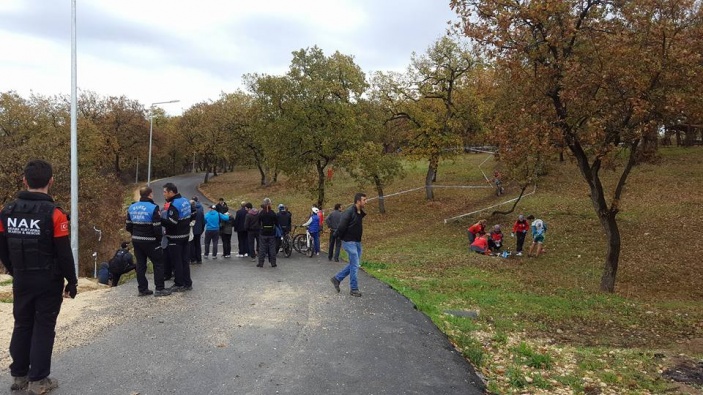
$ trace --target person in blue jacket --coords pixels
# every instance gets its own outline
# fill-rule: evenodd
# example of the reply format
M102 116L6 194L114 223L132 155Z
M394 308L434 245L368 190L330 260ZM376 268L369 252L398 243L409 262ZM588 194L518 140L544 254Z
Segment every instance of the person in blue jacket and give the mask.
M228 214L223 214L218 211L216 205L211 205L208 213L204 215L205 223L205 245L204 258L209 259L210 244L212 244L213 259L217 259L219 237L220 221L228 221L229 217Z
M308 231L311 235L313 239L314 243L314 251L316 255L319 255L320 249L320 222L318 214L319 212L319 208L312 206L312 212L307 222L301 226L308 226Z

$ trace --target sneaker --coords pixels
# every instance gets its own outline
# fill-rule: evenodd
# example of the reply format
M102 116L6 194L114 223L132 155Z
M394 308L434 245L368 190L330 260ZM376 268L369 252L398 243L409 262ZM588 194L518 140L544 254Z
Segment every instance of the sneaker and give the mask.
M335 262L339 262L340 261L339 258L335 258L334 261Z
M163 289L161 290L157 290L153 293L155 297L159 297L171 295L171 290L167 289Z
M275 268L276 266L277 268L277 264L271 264L271 267Z
M183 289L185 291L192 291L193 289L193 287L191 286L184 286Z
M12 391L16 391L25 390L27 387L29 382L27 376L22 376L20 377L13 377L13 384L11 385L11 389Z
M154 294L155 293L151 290L148 289L144 291L139 291L138 297L139 296L146 296Z
M213 256L212 259L215 260L217 259L217 256Z
M222 257L227 258L231 258L231 255L225 255Z
M203 259L209 259L209 256L207 255L202 256L205 258Z
M236 257L240 258L245 256L241 254L238 254L237 253Z
M170 292L184 292L186 287L180 286L175 285L169 288Z
M335 278L337 277L333 277L332 276L331 281L334 287L339 294L340 290L340 286L339 288L340 282L340 281Z
M263 266L263 264L257 264L256 267L258 267L262 268Z
M517 251L516 256L522 256L523 255L522 252L518 252Z
M46 394L53 390L53 389L58 388L58 381L53 378L47 377L41 380L29 382L27 388L28 394L33 395L37 395Z
M358 290L351 290L350 293L351 296L357 297L361 297L362 295L360 291Z
M243 257L247 257L248 255L248 253L245 253L243 256Z

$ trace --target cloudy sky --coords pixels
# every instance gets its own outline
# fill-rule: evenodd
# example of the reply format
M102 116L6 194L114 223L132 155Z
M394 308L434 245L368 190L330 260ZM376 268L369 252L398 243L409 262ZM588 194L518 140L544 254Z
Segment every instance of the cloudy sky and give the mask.
M412 52L423 52L434 41L446 32L448 21L456 18L448 6L448 0L137 0L77 0L77 40L78 88L104 95L125 95L144 104L179 99L179 103L163 105L168 113L177 114L197 102L217 98L221 92L231 92L241 87L242 75L249 73L284 74L290 63L292 51L317 45L328 55L337 50L353 56L364 71L404 70L407 66ZM26 97L32 92L47 95L70 93L71 75L71 0L0 0L0 92L13 90Z

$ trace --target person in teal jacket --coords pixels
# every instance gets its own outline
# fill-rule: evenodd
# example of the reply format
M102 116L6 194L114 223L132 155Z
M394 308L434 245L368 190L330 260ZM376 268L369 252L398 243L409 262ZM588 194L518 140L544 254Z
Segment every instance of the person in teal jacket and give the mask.
M532 256L537 257L543 252L546 232L547 232L547 224L540 219L536 219L533 215L527 217L531 222L531 229L533 241L528 254L528 258Z
M204 258L208 260L211 241L213 245L212 249L213 255L213 259L217 259L219 237L220 221L228 221L229 217L228 214L223 214L217 211L217 206L212 205L206 215L205 213L205 243Z

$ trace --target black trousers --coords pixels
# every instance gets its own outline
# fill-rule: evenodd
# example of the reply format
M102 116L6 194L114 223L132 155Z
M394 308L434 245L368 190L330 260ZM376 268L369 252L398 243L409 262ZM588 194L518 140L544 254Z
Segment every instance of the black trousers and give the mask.
M244 231L239 231L241 232L237 232L238 244L238 254L243 256L244 255L249 253L248 246L248 232Z
M194 234L194 238L190 243L190 262L197 262L202 263L202 248L201 241L202 233Z
M10 366L11 375L15 377L28 376L29 381L37 381L49 376L51 367L51 359L55 336L55 328L57 319L63 299L63 279L53 277L49 271L41 271L28 274L15 272L13 287L13 312L15 323L9 350L13 361Z
M231 244L232 234L220 233L221 237L223 246L223 256L230 256L231 254Z
M262 267L266 256L268 255L268 260L272 267L276 265L276 236L259 236L259 246L258 265Z
M249 231L247 232L248 242L248 248L249 254L252 258L256 257L256 251L258 251L258 247L260 244L259 236L259 232L258 230L256 231Z
M132 264L129 264L123 271L119 272L110 272L112 277L111 278L111 286L115 287L115 286L119 285L119 283L121 276L131 271L136 269L136 265Z
M526 232L518 232L516 233L517 241L517 252L522 252L526 236Z
M174 286L192 286L192 281L190 273L189 254L189 244L187 239L180 243L170 240L167 249L174 273Z
M335 261L338 261L341 247L341 242L342 242L341 238L334 237L334 231L330 229L330 234L328 252L328 260L332 260L334 258Z
M164 290L164 276L163 253L160 242L145 242L133 241L136 262L136 270L138 286L138 290L141 292L148 290L148 281L146 277L147 265L147 258L152 262L154 274L154 281L156 290Z

